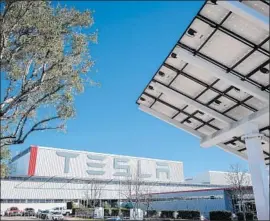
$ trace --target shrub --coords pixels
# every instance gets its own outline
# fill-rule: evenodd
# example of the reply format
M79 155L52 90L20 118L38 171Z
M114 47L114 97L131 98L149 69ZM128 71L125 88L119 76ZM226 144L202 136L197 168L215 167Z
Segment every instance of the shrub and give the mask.
M119 214L119 209L117 208L112 208L111 211L111 216L118 216Z
M249 212L247 212L246 214L245 212L246 218L246 220L253 220L254 218L254 214ZM238 218L238 220L244 220L244 216L243 212L239 212L236 214Z
M130 210L128 209L121 209L121 214L122 212L123 217L129 217L130 215Z
M77 208L72 208L72 215L75 215L75 212Z
M244 217L242 212L239 212L235 215L237 215L238 220L244 220Z
M109 208L105 208L104 211L104 216L106 217L111 215L111 209Z
M161 211L161 218L173 218L173 215L174 211Z
M178 214L177 218L188 219L196 219L200 218L200 211L194 210L181 210L177 212L179 213Z
M111 216L118 216L119 214L119 210L112 210L112 212Z
M90 218L94 217L94 209L92 208L75 208L74 211L75 216L80 217L86 217Z
M147 216L148 218L153 217L158 215L156 214L158 214L156 210L148 210L147 212Z
M246 220L254 220L254 214L249 212L247 212L246 215Z
M210 220L231 220L232 213L229 211L211 211L210 214Z

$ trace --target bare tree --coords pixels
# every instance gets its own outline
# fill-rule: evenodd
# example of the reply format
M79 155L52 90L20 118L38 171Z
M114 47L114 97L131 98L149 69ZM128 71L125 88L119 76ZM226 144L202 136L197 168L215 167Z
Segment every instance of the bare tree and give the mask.
M247 188L251 185L249 173L248 175L247 170L242 169L240 165L238 164L233 164L235 165L231 165L229 170L226 176L226 179L229 185L232 187L229 194L231 195L232 201L235 200L239 201L241 211L243 211L244 220L246 220L246 208L244 204L244 196L249 193L249 188ZM232 202L233 207L235 206L234 203Z
M153 197L151 187L149 185L145 185L143 189L144 189L143 191L142 200L142 204L144 205L146 213L146 216L149 217L149 212L152 208L151 206L153 201Z
M144 195L143 197L143 195L145 186L145 182L140 177L137 170L132 174L132 175L126 178L124 186L122 193L123 197L127 200L128 203L132 204L133 210L133 217L137 217L138 215L138 210L140 207L142 203Z
M152 200L152 187L156 184L151 184L151 186L142 178L140 176L137 170L131 176L126 178L124 186L122 192L123 197L125 198L128 203L132 204L133 210L133 217L137 217L138 215L139 209L143 209L148 213L151 208Z
M102 191L108 183L109 182L103 183L99 183L101 182L95 179L92 179L86 184L85 189L86 187L85 196L87 207L90 206L90 208L95 208L96 206L96 205L100 204L100 202Z

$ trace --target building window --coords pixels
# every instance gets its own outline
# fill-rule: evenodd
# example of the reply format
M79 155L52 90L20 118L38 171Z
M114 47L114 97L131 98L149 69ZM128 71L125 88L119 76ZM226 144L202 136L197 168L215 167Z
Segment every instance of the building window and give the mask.
M64 201L61 199L55 199L54 202L57 203L62 203Z

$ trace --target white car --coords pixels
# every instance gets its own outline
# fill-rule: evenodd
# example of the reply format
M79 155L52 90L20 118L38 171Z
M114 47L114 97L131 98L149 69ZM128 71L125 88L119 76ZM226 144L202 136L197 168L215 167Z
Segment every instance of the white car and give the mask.
M114 217L106 219L108 221L122 221L122 219L118 216L116 217Z
M39 218L41 217L42 210L38 209L36 213L36 217Z
M208 221L208 219L207 219L202 215L201 214L200 219L202 221Z
M1 210L1 214L0 215L3 216L5 215L5 212Z
M72 214L72 210L71 209L67 209L64 207L57 207L53 208L49 211L52 212L59 212L63 215L68 216Z
M62 212L50 212L46 215L45 219L50 220L63 220L64 218L64 216L60 213Z

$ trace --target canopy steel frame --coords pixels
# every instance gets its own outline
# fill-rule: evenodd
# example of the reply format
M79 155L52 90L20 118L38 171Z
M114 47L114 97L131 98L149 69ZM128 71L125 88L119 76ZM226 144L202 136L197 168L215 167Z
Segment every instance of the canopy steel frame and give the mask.
M198 53L196 49L193 49L186 45L180 42L178 42L177 45L178 46L181 48L186 49L184 50L191 52L195 57L195 55L210 63L214 64L213 68L214 67L216 66L220 68L221 68L228 73L229 73L233 74L230 76L235 76L239 78L239 80L243 81L247 81L249 83L253 86L253 85L257 87L262 90L264 86L253 80L252 80L244 75L243 75L238 72L234 70L230 70L230 68L223 64L213 59L206 55L199 52ZM269 92L268 90L267 92ZM261 69L261 66L260 67Z
M269 220L269 218L265 208L269 206L269 195L265 188L269 187L265 179L265 160L269 166L270 155L268 151L260 146L269 144L269 125L265 124L267 119L269 119L269 102L270 84L262 81L257 78L263 74L268 74L269 70L267 67L270 63L270 52L265 47L266 43L270 40L270 36L260 37L259 43L251 39L228 29L224 24L232 14L236 14L258 27L269 32L269 21L265 15L242 2L235 1L233 2L216 0L210 2L228 10L228 12L222 20L217 23L211 19L211 15L202 15L202 11L208 2L205 2L188 27L168 55L159 68L157 73L153 76L136 102L141 110L201 139L201 145L205 147L216 145L226 151L248 160L251 173L255 182L253 186L258 214L259 219ZM202 52L218 31L221 36L233 38L239 42L239 50L248 50L229 65L225 65L227 60L223 61L221 56L219 60L215 60L210 51L204 53ZM212 28L207 34L206 39L198 45L196 42L185 39L182 43L182 39L192 26L196 19L208 25ZM209 75L210 83L205 83L202 79L198 79L192 74L185 70L189 68L189 65L204 69L204 73ZM252 56L256 57L255 52L259 52L262 57L257 59L253 67L248 67L248 73L244 72L240 73L237 68ZM184 81L187 77L187 82L193 81L194 92L185 91L172 83L177 83L182 78ZM163 74L168 77L165 84L160 77L155 77L161 72L161 68L168 68ZM171 63L169 59L178 59L185 62L181 69L177 67L175 62ZM158 102L175 111L168 112L169 117L165 114L167 109L157 109L162 107L154 106ZM225 104L220 108L216 107L212 107L213 102L220 104L222 97ZM223 90L218 88L217 84L223 82L227 83ZM175 117L181 113L186 116L178 121ZM207 119L199 117L198 113L203 113L207 115ZM165 102L162 95L173 99ZM177 100L181 100L181 109L177 107ZM200 101L203 95L208 99L204 102ZM235 95L235 91L248 93L244 94ZM269 2L262 0L266 7L269 7ZM186 111L190 105L194 108L190 111ZM188 126L194 118L195 124ZM202 86L196 90L196 83ZM154 96L149 90L155 90ZM224 123L219 125L216 119ZM237 141L240 146L235 146ZM246 45L250 49L244 49ZM206 131L200 129L205 127ZM192 67L189 71L193 71ZM142 95L144 99L140 99Z
M269 181L267 177L267 173L265 168L264 161L263 152L261 148L261 135L257 125L249 122L245 126L245 134L243 137L245 141L247 149L249 169L251 174L252 183L255 200L257 213L258 215L258 220L269 220Z
M216 145L223 142L229 138L227 137L233 137L236 133L240 133L240 132L247 122L253 122L265 117L269 116L269 107L267 107L244 118L239 121L231 123L228 127L213 134L208 136L203 136L201 140L201 144L199 144L203 147L207 147Z
M261 44L257 45L249 40L245 38L244 37L237 34L224 27L223 26L218 24L211 20L200 14L199 14L195 17L198 19L206 23L211 27L222 32L223 33L228 35L238 40L242 43L252 48L257 50L263 54L267 56L269 56L270 54L270 52L261 47L262 46ZM231 12L228 13L231 14ZM262 42L264 42L265 40Z
M215 80L212 84L208 85L208 84L185 73L183 68L180 70L166 63L165 62L163 66L168 68L176 72L176 76L175 77L170 83L168 86L170 86L176 78L177 77L180 75L182 75L187 78L207 88L203 91L196 97L193 99L196 99L203 95L209 89L218 94L218 97L215 99L221 98L219 97L223 96L231 101L236 102L234 103L238 103L242 102L238 100L227 94L228 93L225 93L230 91L221 91L213 87L220 79ZM241 103L242 106L252 111L257 111L257 109L243 102L244 103ZM186 64L185 68L187 66Z
M268 18L264 15L260 13L254 9L238 1L221 1L219 0L215 3L238 15L257 26L258 26L267 31L269 31L269 18Z
M143 105L139 105L139 109L159 119L168 123L173 126L174 126L191 134L199 138L203 136L203 134L202 133L176 121L163 114L156 111ZM233 153L243 159L247 159L245 155L240 152L239 151L228 148L227 146L223 144L219 144L218 147L219 147L225 151L231 153Z

